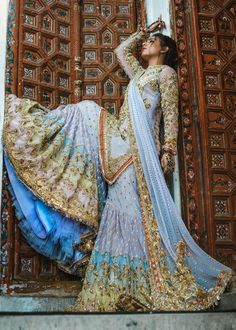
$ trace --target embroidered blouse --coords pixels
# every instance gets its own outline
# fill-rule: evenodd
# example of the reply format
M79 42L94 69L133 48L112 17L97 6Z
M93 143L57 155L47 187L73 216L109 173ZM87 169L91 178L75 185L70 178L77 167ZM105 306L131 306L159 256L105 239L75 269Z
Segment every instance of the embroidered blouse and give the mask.
M120 64L130 79L134 78L138 82L138 86L142 94L142 97L146 108L153 113L154 127L154 131L153 131L158 153L160 153L159 126L161 117L163 114L164 124L164 142L161 148L165 150L171 149L176 155L177 151L178 121L178 80L176 71L168 65L156 65L150 66L146 69L142 67L137 59L132 53L133 48L140 42L143 42L149 35L149 33L143 34L143 32L137 31L124 41L114 50ZM156 95L160 92L160 102L156 102Z
M158 156L161 150L172 150L176 155L177 149L178 121L178 83L176 70L167 65L154 65L147 68L143 68L137 59L132 53L133 49L138 43L144 41L148 36L148 32L146 35L137 30L118 46L114 51L120 64L130 79L135 79L137 85L140 91L145 107L150 114L150 118L153 124L153 136L157 149ZM132 162L132 158L130 152L129 139L127 131L128 121L127 115L128 109L128 88L127 88L122 106L118 118L106 111L101 111L100 124L100 157L102 165L103 174L108 183L113 183L116 179ZM163 115L163 143L160 142L160 123Z

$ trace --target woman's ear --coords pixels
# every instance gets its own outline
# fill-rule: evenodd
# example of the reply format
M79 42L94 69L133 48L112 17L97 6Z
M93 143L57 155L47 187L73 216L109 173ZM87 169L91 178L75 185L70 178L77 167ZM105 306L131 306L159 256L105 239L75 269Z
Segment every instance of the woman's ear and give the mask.
M164 46L161 50L161 53L167 53L169 49L169 47L168 46Z

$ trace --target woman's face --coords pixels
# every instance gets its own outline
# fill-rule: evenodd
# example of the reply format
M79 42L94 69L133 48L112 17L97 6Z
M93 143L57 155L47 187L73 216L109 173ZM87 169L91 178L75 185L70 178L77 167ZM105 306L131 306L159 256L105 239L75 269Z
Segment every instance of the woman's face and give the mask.
M149 38L142 43L141 56L144 60L148 61L150 58L151 57L158 57L161 55L161 51L163 50L160 43L160 39L158 36L154 36Z

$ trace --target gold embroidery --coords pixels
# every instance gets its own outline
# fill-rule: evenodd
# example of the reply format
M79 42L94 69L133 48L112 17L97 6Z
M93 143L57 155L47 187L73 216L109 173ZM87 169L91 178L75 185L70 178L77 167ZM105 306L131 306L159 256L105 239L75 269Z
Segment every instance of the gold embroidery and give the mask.
M117 256L113 257L107 252L103 254L96 250L93 250L86 272L82 290L79 294L74 305L67 307L65 311L73 312L82 311L88 311L111 312L123 310L127 311L130 310L150 311L152 308L152 303L149 272L147 260L143 260L139 258L126 255ZM118 261L119 257L124 257L124 260L129 260L129 265L125 264L121 265ZM102 256L104 262L98 262L96 258L97 255ZM135 266L133 266L133 262L135 259Z
M103 175L105 179L109 184L113 184L119 176L132 162L132 158L129 149L126 154L121 155L120 157L114 158L110 157L111 149L111 144L112 136L120 136L125 141L129 139L128 134L127 126L128 100L128 85L125 95L124 101L121 107L120 112L118 118L110 113L104 109L101 113L99 121L100 121L99 128L99 149L100 157L102 168ZM152 82L152 86L159 86L157 79L159 73L166 65L152 66L145 70L141 70L136 74L134 78L138 86L141 94L143 91L144 86L150 82ZM147 109L151 106L150 102L144 99L144 103ZM158 137L157 146L160 151L159 142L159 135Z
M88 232L88 233L80 235L80 243L75 243L73 247L78 249L80 251L84 253L91 253L93 249L95 241L97 234L97 230L92 230Z
M163 112L164 126L164 143L161 150L171 150L175 155L177 152L177 147L178 125L178 94L179 96L178 87L178 83L177 74L175 70L171 68L167 68L166 70L163 70L160 76L160 81L161 103L161 107Z
M218 303L219 296L224 290L227 284L233 276L233 271L226 272L224 271L220 272L217 279L217 284L211 292L204 291L197 283L191 271L187 266L184 258L187 252L187 248L184 241L179 241L176 247L176 271L171 273L166 264L165 250L161 246L160 237L156 220L154 214L151 201L139 156L138 149L132 128L131 119L129 114L129 135L132 147L131 150L137 178L138 186L138 190L142 212L142 218L147 248L148 249L152 298L153 302L153 310L166 310L170 311L189 310L196 310L205 309L213 305Z
M131 78L140 71L144 70L137 59L133 54L132 52L134 48L137 44L145 39L149 34L150 33L143 34L143 32L137 31L131 35L117 47L115 48L114 52L116 53L118 61L123 68L129 76Z
M129 148L126 153L114 158L110 157L111 149L112 137L121 137L124 142L128 140L127 122L128 104L128 86L126 90L123 104L120 110L119 117L114 116L109 113L105 114L102 110L100 117L99 130L99 151L103 175L106 181L110 184L114 183L119 176L132 162L130 151ZM145 86L148 84L154 92L159 92L159 85L158 78L160 73L167 65L157 65L151 66L146 69L143 68L132 53L133 49L140 41L150 35L148 31L146 35L138 31L134 33L127 39L118 46L115 50L118 60L120 64L129 76L135 79L141 95L142 95ZM146 109L151 108L151 102L145 97L144 102ZM160 151L160 147L159 136L156 134L155 140L159 153Z
M159 77L160 72L164 69L165 65L159 65L157 66L151 66L146 69L143 74L139 75L140 76L135 77L138 82L139 87L140 86L141 91L142 93L145 86L146 85L150 85L152 90L156 92L160 91L159 90L158 75Z
M176 271L172 274L166 264L166 257L164 249L161 246L161 242L156 219L155 219L151 202L139 156L136 141L132 130L130 116L129 119L129 131L132 148L132 155L137 176L138 184L138 191L141 204L142 218L146 243L148 250L148 261L140 260L139 266L134 270L125 264L121 270L116 258L120 256L111 257L109 252L105 252L102 264L97 261L97 254L101 256L100 252L94 249L86 271L85 278L82 290L79 294L74 305L68 307L64 310L69 312L88 311L110 312L121 311L158 311L162 310L169 311L188 311L206 309L212 305L217 304L219 296L223 291L234 272L220 272L218 278L215 288L211 291L205 291L197 284L191 270L186 266L185 258L187 251L185 242L180 240L176 246ZM135 258L128 256L131 260ZM143 265L146 264L144 270Z
M72 141L67 138L68 144L64 147L64 142L67 137L67 132L63 130L61 122L55 118L48 119L47 125L43 127L44 114L49 111L36 102L25 99L18 98L14 95L6 96L6 110L3 139L5 148L9 158L19 178L41 199L54 209L58 210L67 216L75 220L97 228L99 219L98 213L97 182L95 168L93 164L89 159L89 155L78 152L69 157L69 163L67 163L69 153L72 147ZM24 147L19 148L18 143L23 143ZM87 199L85 205L84 202L85 197Z
M149 84L150 84L153 91L158 92L160 89L159 84L155 76L155 79L150 81Z
M147 109L149 109L151 106L150 101L149 103L147 98L143 98L145 99L143 101L146 108Z
M121 155L115 158L111 158L111 138L112 134L119 137L122 133L119 132L118 121L115 116L110 114L106 109L102 108L100 113L99 122L99 154L102 172L104 178L109 184L113 184L119 176L132 162L132 158L129 152L123 155ZM125 137L124 132L122 137L126 138Z

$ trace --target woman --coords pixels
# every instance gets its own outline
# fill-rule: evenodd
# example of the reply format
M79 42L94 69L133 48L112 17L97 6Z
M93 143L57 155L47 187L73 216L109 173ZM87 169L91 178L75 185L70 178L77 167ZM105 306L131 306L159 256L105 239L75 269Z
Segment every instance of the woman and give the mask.
M178 125L178 90L176 68L177 58L176 45L173 39L159 33L149 34L158 28L158 22L150 26L148 31L141 29L132 35L118 46L115 51L121 64L131 80L126 91L124 101L118 119L92 101L83 101L76 104L58 108L49 113L46 109L35 103L10 96L7 101L7 112L4 137L5 147L12 165L8 164L9 173L14 173L16 181L20 178L32 192L47 204L33 197L41 205L32 207L45 237L51 232L49 242L53 241L61 222L75 223L80 240L76 246L80 254L75 264L87 258L88 264L82 289L74 305L65 310L70 311L117 311L196 310L205 309L215 304L232 276L232 270L209 256L196 244L187 230L170 194L163 174L174 171L174 156L176 152ZM131 49L142 40L142 58L149 63L147 69L143 68L132 54ZM34 221L24 215L22 220L32 234ZM164 122L164 141L161 148L159 129L162 115ZM12 184L16 200L20 199L19 194ZM67 233L66 238L71 243L73 239ZM92 237L97 234L94 246ZM21 212L25 207L22 202ZM33 234L38 232L36 227Z

